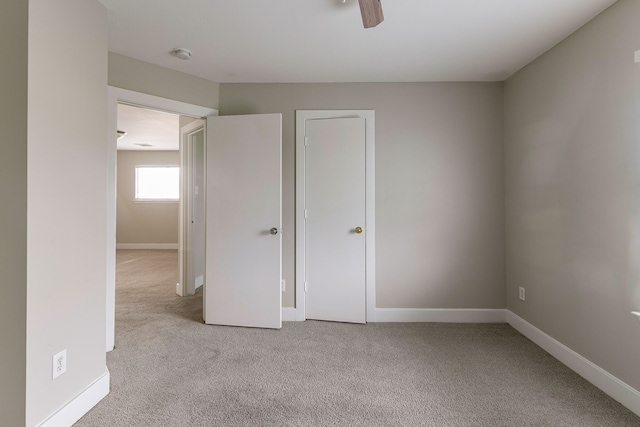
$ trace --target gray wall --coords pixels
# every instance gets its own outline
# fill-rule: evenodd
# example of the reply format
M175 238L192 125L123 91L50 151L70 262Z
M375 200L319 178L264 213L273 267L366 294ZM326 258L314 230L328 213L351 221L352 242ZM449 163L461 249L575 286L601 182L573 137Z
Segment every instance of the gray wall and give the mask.
M225 115L260 113L283 113L283 275L288 284L294 284L295 152L294 118L296 109L374 109L376 116L376 229L377 307L398 308L504 308L504 235L502 83L351 83L347 84L220 84L220 114ZM283 298L283 306L294 306L294 286L288 286Z
M506 201L507 237L507 308L636 389L640 389L640 324L629 312L640 307L640 125L640 64L634 64L634 51L640 49L640 1L620 0L590 23L505 82ZM526 287L526 302L518 300L518 287Z
M170 166L179 166L180 158L178 151L132 151L122 150L117 152L117 204L116 243L151 243L178 244L179 216L179 202L135 202L135 167L159 165Z
M128 57L110 52L108 56L108 77L109 85L121 88L188 103L218 109L219 84L211 81Z
M29 3L21 0L6 0L0 3L0 57L5 58L2 62L2 77L0 81L0 129L2 136L0 144L0 219L0 340L2 348L0 368L0 425L15 426L25 425L26 331L27 256L27 137L28 17Z
M27 253L26 426L36 426L84 391L98 379L107 374L105 350L106 214L106 161L105 138L107 131L107 11L98 1L70 0L52 2L47 0L29 0L29 16L27 146ZM52 355L67 348L67 372L52 382ZM62 45L75 55L58 55Z

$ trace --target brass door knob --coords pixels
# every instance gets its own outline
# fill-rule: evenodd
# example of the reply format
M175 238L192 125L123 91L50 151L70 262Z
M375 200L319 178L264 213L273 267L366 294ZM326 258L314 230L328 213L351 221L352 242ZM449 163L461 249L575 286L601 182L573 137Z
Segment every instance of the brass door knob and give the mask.
M361 234L363 231L362 227L356 227L355 229L355 233L357 234Z

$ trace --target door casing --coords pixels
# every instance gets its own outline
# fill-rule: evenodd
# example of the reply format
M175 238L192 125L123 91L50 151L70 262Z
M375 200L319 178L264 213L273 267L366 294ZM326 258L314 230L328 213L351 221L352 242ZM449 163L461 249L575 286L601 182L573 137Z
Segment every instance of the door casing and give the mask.
M365 210L366 266L365 276L366 284L366 322L375 322L375 309L376 305L375 292L375 110L296 110L296 267L295 302L296 321L306 320L305 297L306 261L305 218L305 160L305 120L359 117L366 119L365 152L365 183L366 203Z
M204 168L204 158L196 159L196 149L193 135L201 131L203 132L203 148L206 140L206 121L198 119L181 128L180 151L181 185L181 192L179 212L179 258L180 282L176 284L176 293L181 296L193 295L199 286L196 274L196 258L200 251L204 260L204 247L196 248L196 239L199 234L204 234L204 213L196 211L196 196L193 191L197 187L201 198L205 191L204 182L196 182L195 171L198 166ZM200 209L204 211L204 205ZM201 220L194 222L197 218ZM200 165L195 162L200 161Z

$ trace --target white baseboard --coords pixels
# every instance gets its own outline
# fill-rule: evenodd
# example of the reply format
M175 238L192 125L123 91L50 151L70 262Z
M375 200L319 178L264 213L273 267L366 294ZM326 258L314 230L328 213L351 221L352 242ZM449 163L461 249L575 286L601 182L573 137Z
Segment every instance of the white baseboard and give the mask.
M617 378L566 346L510 311L507 311L507 321L510 325L561 362L633 412L640 417L640 392Z
M469 323L502 323L506 322L506 310L502 309L414 309L392 308L376 308L375 313L375 322L424 322Z
M367 320L371 323L376 322L421 322L476 323L506 323L506 309L428 309L376 308L374 315L375 321ZM284 307L282 310L282 321L304 321L301 310L290 307Z
M282 310L282 321L296 321L296 315L297 311L295 308L291 307L283 307Z
M68 427L74 424L109 393L110 375L108 369L107 371L100 377L74 398L53 414L39 424L38 427Z
M116 243L116 249L126 249L141 250L145 249L162 250L175 250L179 249L178 243Z

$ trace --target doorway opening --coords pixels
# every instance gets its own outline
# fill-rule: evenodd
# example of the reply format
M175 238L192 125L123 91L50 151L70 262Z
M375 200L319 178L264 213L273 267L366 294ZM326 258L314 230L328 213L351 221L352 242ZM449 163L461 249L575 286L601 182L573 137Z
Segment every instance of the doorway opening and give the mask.
M174 157L177 156L178 161L170 161L181 167L181 157L179 148L181 135L179 129L180 121L179 117L183 116L182 125L188 125L195 120L204 117L217 115L217 110L118 88L109 87L108 148L108 166L107 229L107 262L106 329L106 351L112 351L115 343L115 291L117 215L118 205L116 196L118 145L117 137L119 128L118 112L119 106L123 106L140 109L143 113L158 112L168 113L178 119L177 139L173 143L177 150L172 150ZM180 249L180 241L176 243L149 245L153 248L175 250L177 253ZM184 218L179 218L173 226L176 232L183 227L180 221L184 222ZM173 210L180 209L179 202L173 201L164 204L173 203ZM144 206L144 202L137 202Z
M203 188L203 174L204 124L202 120L148 108L118 103L117 110L118 139L117 143L116 212L116 312L125 317L132 315L132 308L153 305L179 307L179 312L197 320L202 318L202 303L198 313L184 312L183 307L171 305L173 291L181 296L195 295L197 288L203 284L204 243L197 247L192 238L202 236L204 232L203 191L198 192L198 187ZM195 197L192 189L196 185ZM182 230L189 230L184 236Z

